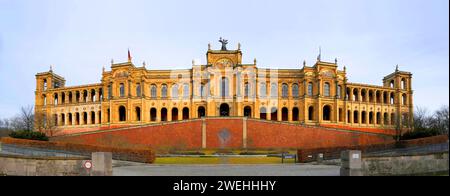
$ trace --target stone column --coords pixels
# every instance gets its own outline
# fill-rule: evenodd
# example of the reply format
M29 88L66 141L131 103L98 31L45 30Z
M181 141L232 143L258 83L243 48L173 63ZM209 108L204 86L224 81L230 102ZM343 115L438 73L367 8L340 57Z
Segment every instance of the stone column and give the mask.
M350 150L341 152L341 164L340 175L343 176L361 176L363 175L362 168L362 162L361 151Z
M112 167L112 153L110 152L95 152L93 153L92 154L92 169L91 176L112 176L113 172Z

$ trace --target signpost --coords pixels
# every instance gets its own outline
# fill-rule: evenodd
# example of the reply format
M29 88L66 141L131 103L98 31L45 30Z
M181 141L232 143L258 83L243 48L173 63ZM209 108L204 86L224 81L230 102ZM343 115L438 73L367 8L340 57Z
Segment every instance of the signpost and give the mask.
M90 176L91 173L91 169L93 166L92 162L89 160L85 161L84 160L83 166L88 172Z

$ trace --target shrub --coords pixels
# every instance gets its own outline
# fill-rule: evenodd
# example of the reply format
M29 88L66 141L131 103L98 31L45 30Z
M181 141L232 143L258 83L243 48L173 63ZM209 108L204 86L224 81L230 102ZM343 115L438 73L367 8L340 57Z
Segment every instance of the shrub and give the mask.
M40 132L26 131L15 131L9 134L9 136L13 138L22 139L34 140L43 141L48 141L49 139L45 134Z
M431 129L419 129L421 130L417 130L409 132L408 132L401 136L401 140L407 140L423 138L435 136L439 135L439 132L437 130Z

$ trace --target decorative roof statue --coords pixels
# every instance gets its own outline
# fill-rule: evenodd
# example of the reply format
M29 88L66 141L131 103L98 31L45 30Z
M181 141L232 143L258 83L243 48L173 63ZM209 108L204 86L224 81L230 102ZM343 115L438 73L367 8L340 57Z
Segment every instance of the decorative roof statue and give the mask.
M397 63L396 68L395 72L396 71L397 73L399 70L399 65Z
M306 60L304 60L303 62L303 66L305 69L306 65Z
M258 64L257 63L257 59L255 57L254 59L254 65Z
M319 54L317 58L317 61L321 61L321 47L319 47Z
M111 63L113 66L114 62L114 59L111 59Z
M335 64L339 63L338 62L338 59L336 57L335 59Z
M208 43L208 50L211 50L211 43Z
M238 50L241 50L241 43L238 43Z
M147 62L143 61L143 68L146 68L146 63Z
M104 74L105 70L105 66L102 67L102 71Z
M223 43L222 44L222 46L221 50L223 51L227 51L226 45L228 44L228 40L226 40L221 37L220 36L219 42Z
M50 69L49 72L53 72L52 65L50 65Z

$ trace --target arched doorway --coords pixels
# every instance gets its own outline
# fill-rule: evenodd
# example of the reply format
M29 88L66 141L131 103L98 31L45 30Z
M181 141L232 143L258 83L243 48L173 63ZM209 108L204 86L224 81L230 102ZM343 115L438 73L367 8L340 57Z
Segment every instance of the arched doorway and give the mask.
M288 109L286 108L282 108L282 121L288 121Z
M314 107L312 106L311 105L308 109L308 119L309 121L313 121L314 119Z
M178 109L177 108L173 108L172 111L172 121L178 121L179 120L178 117Z
M140 107L136 107L135 110L135 115L136 121L141 121L141 111Z
M155 122L157 118L157 112L156 108L152 108L150 111L150 120L153 122Z
M324 106L323 111L323 120L326 121L330 121L331 119L331 107L329 105L325 105L327 106Z
M201 105L198 109L198 118L201 118L206 116L206 111L204 107L202 106Z
M260 119L265 120L267 120L267 111L265 107L261 107L260 110Z
M167 112L168 112L166 108L162 108L164 109L161 109L161 121L163 122L167 121Z
M293 122L294 121L299 121L299 109L296 107L294 107L292 111Z
M188 120L190 115L189 114L189 109L188 108L184 108L183 111L183 120Z
M252 111L250 106L246 106L244 109L244 116L247 117L251 118L252 116Z
M124 106L120 106L119 109L119 121L122 122L126 121L126 108Z
M271 120L274 121L278 121L278 109L274 107L271 109Z
M230 109L228 105L229 104L222 104L220 107L220 116L225 117L230 116Z

